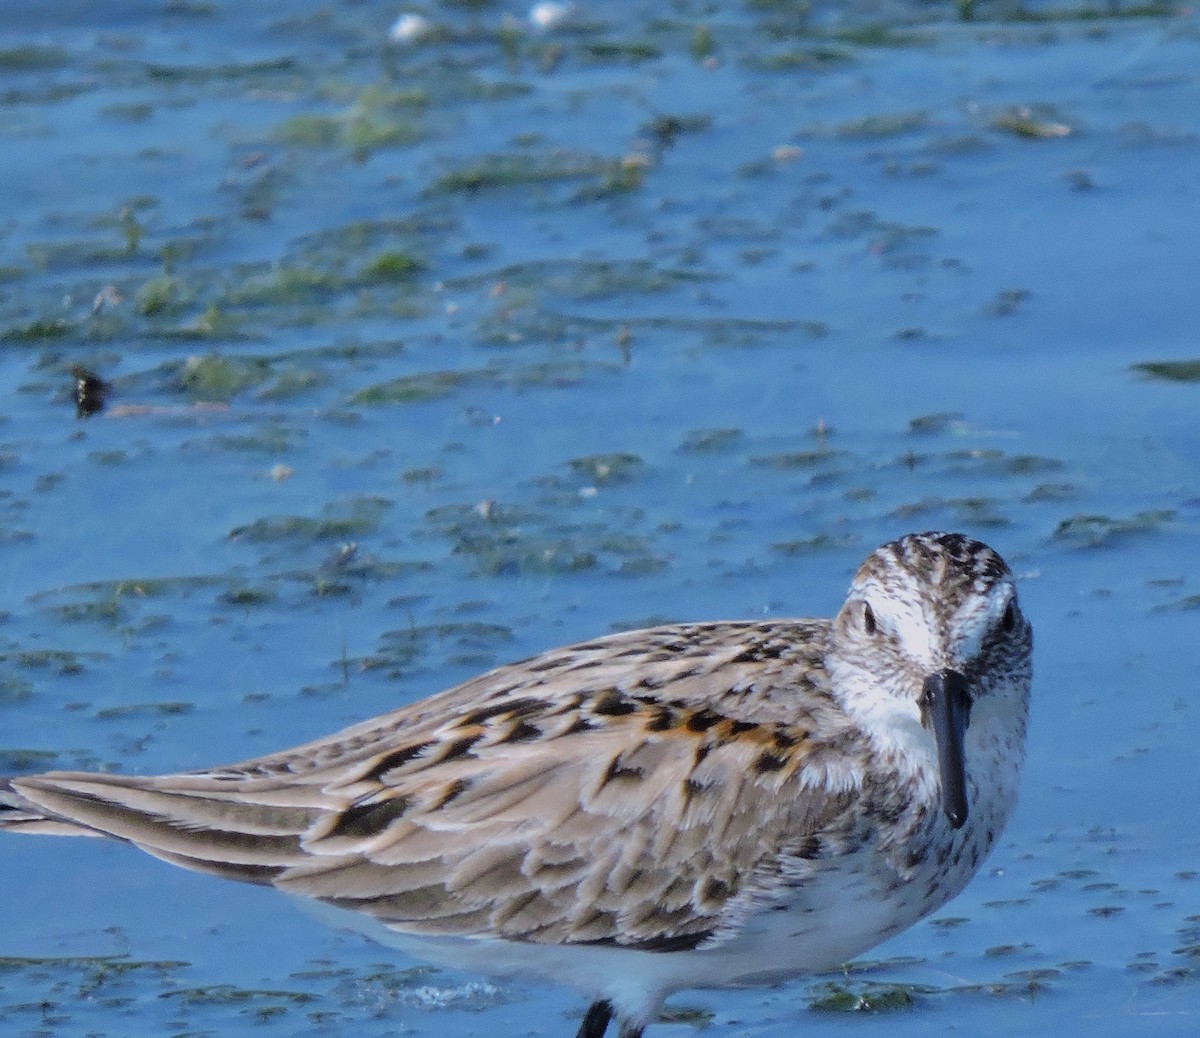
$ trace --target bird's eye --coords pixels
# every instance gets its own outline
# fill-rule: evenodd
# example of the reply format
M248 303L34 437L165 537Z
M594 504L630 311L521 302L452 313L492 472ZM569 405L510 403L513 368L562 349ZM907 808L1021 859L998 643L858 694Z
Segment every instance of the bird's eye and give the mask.
M1009 602L1001 621L1002 629L1006 632L1012 632L1015 628L1017 620L1017 612L1015 603Z
M864 629L869 635L873 635L877 632L878 628L877 622L873 611L868 603L864 602L862 608L862 618Z

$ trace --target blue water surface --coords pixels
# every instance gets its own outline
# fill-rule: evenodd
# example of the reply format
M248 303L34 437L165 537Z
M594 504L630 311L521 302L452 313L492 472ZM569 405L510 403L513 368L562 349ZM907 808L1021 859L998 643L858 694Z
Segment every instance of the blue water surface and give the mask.
M1036 633L1035 703L1022 803L1002 844L962 897L843 973L763 990L679 993L652 1035L922 1034L1188 1035L1200 1027L1200 809L1197 804L1200 566L1200 369L1195 285L1200 249L1200 20L1185 6L854 3L578 3L547 29L515 3L9 3L0 22L0 772L79 766L147 774L231 761L297 743L552 645L657 620L830 614L867 550L910 529L957 528L993 543L1014 566ZM16 1035L573 1034L584 1000L573 992L438 971L315 924L275 893L180 872L116 844L1 838L0 1031ZM77 420L71 396L77 366L110 384L104 411ZM403 10L426 20L415 39L388 38Z

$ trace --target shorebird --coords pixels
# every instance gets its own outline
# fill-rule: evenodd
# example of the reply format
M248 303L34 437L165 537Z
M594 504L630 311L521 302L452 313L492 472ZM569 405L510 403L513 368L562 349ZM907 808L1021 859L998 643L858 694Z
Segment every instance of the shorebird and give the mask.
M0 827L18 831L114 837L179 866L287 891L326 917L431 961L495 975L531 975L575 986L592 998L577 1038L601 1038L615 1016L619 1038L639 1038L669 993L685 988L766 983L835 967L939 908L963 888L999 837L1015 803L1027 722L1032 638L1009 568L992 548L959 534L921 532L884 544L862 563L835 618L672 624L597 638L494 669L457 687L297 748L210 770L152 777L58 771L0 781Z

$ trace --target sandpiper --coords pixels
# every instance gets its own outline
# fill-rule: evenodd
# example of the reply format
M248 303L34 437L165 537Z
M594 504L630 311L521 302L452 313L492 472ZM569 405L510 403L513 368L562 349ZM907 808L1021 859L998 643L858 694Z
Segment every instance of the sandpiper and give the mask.
M1031 627L1019 608L1012 573L993 549L957 533L920 533L885 544L866 558L835 618L672 624L598 638L503 666L442 693L294 749L211 770L147 777L58 771L0 781L0 827L18 831L114 837L183 867L279 888L330 918L430 961L501 975L536 976L574 985L591 998L578 1038L601 1038L615 1015L620 1038L639 1038L667 995L678 989L771 982L837 966L937 909L963 888L997 840L1014 806L1024 746L1031 675Z

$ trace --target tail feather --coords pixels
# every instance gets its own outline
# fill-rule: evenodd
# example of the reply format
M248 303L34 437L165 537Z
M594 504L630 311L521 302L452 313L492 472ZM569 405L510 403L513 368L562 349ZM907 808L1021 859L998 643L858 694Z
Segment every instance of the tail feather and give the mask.
M73 836L101 836L105 835L80 824L62 819L52 818L33 808L25 806L15 792L0 785L0 831L27 834ZM7 781L0 778L0 783Z
M23 833L104 836L128 842L153 855L185 867L250 882L269 883L283 870L306 859L300 838L320 812L313 807L285 806L230 800L222 789L198 790L192 782L181 783L182 789L171 789L160 777L152 782L136 777L85 773L53 772L41 775L9 779L0 789L0 829Z
M15 780L0 777L0 831L46 835L87 836L102 836L103 834L70 820L51 817L20 795L11 783Z

